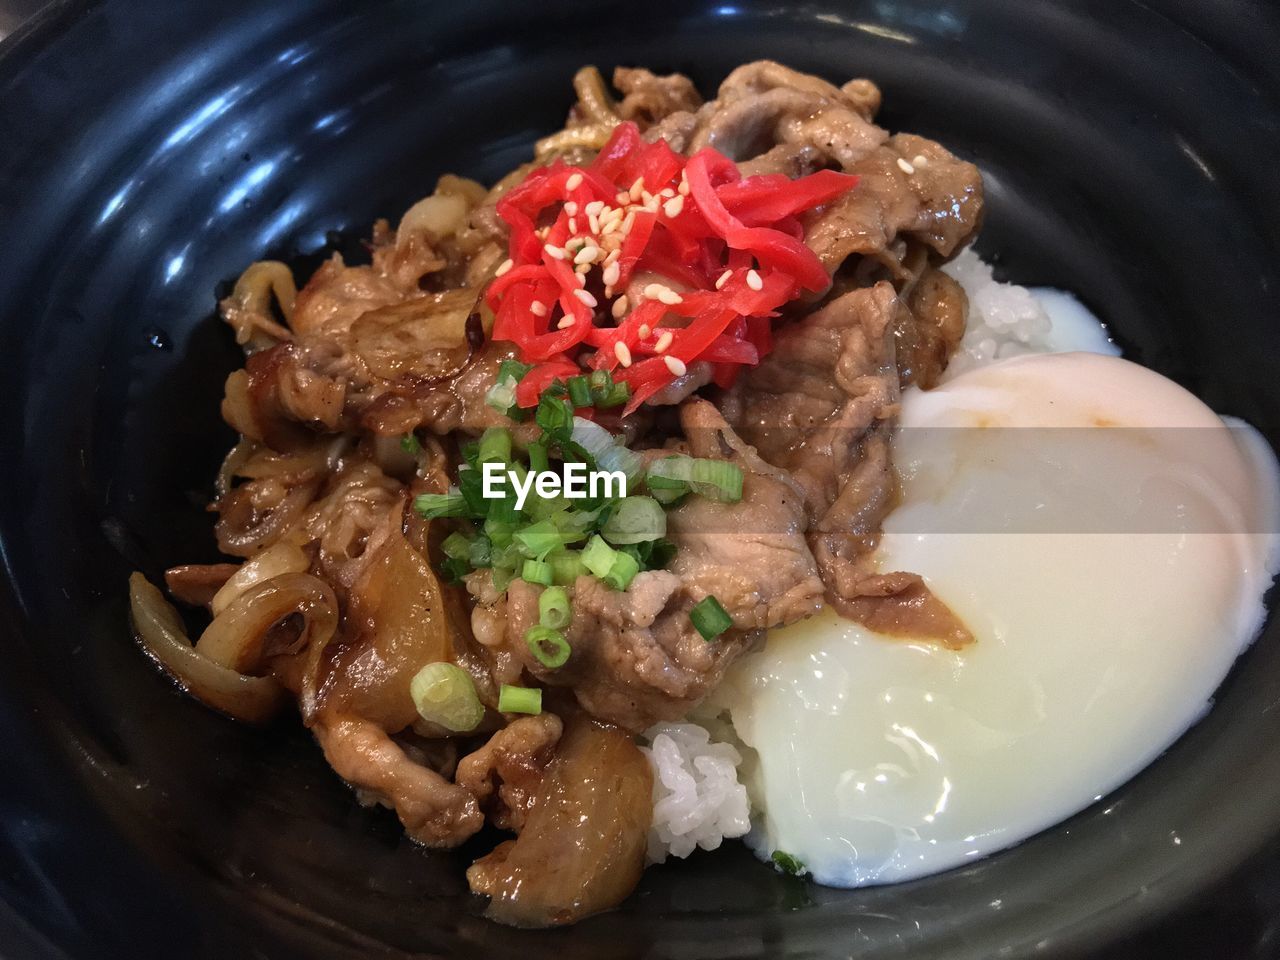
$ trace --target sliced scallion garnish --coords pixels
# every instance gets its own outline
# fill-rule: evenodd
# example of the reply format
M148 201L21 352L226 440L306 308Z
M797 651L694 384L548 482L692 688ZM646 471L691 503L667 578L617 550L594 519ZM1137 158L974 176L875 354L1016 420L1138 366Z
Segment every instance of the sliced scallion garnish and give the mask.
M410 693L417 711L423 719L453 732L467 732L478 726L484 715L484 708L479 699L472 678L465 670L453 663L435 662L423 666L410 681Z
M558 630L542 625L535 625L526 632L525 640L532 654L547 669L556 669L566 663L571 653L571 647Z
M609 542L616 545L624 545L656 540L666 535L666 515L661 505L650 496L629 496L618 501L608 519L601 528L601 534Z
M711 641L716 639L733 625L733 621L715 596L709 594L690 609L690 619L694 627L705 640Z
M550 586L542 592L539 598L539 621L541 625L560 631L569 625L572 613L570 603L567 592L563 586Z
M502 684L499 692L498 711L505 713L519 713L537 715L541 713L541 705L542 693L541 689Z

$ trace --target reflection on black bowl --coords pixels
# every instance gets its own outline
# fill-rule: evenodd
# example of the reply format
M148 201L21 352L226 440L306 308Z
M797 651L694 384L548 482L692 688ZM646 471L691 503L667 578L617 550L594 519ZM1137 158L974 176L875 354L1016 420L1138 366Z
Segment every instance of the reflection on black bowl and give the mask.
M738 846L651 872L624 909L565 931L525 935L480 920L461 875L468 853L427 855L405 840L392 816L359 808L297 728L261 732L233 725L180 696L138 653L125 629L126 572L214 555L207 519L196 505L230 439L215 403L237 353L212 311L219 286L265 252L297 263L411 204L446 169L490 179L524 159L535 136L559 125L577 65L635 63L688 72L707 90L735 64L765 55L835 79L871 75L885 90L884 124L933 136L984 167L991 205L980 247L1010 278L1073 289L1114 328L1129 355L1186 384L1216 409L1245 417L1280 441L1279 347L1271 298L1280 287L1280 127L1275 18L1237 4L1094 5L913 0L814 3L464 4L369 3L111 2L61 4L0 57L0 353L10 366L3 382L3 661L0 727L6 766L2 888L9 938L52 956L469 956L483 949L525 956L981 956L1093 945L1167 909L1235 866L1280 827L1280 633L1274 624L1228 679L1211 714L1149 770L1066 825L971 867L900 886L849 892L812 887L771 873Z

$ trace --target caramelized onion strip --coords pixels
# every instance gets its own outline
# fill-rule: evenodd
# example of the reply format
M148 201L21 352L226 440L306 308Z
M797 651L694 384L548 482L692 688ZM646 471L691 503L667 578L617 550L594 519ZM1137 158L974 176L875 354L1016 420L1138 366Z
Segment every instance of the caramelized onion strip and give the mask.
M191 645L177 611L164 599L163 594L140 573L134 572L130 578L130 603L132 620L137 638L146 651L183 689L209 706L233 717L250 723L263 723L272 717L286 701L287 697L282 687L273 678L246 676L208 659Z
M239 568L213 596L210 606L211 612L215 617L223 612L238 598L251 588L264 581L289 573L303 573L309 568L310 560L306 552L292 542L280 541L259 553L243 564Z
M286 573L255 584L238 595L216 616L194 646L196 651L210 660L240 673L250 674L260 671L269 656L294 654L313 647L323 648L336 630L338 618L337 601L332 589L319 578L303 573ZM277 649L270 649L274 629L296 615L302 618L302 628Z

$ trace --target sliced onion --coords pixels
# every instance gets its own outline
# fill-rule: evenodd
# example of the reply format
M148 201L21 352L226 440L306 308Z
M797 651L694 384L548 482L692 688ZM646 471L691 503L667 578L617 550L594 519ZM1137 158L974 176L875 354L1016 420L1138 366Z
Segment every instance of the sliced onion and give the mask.
M236 597L211 623L196 643L195 650L209 660L241 673L252 673L260 669L267 654L297 653L312 646L323 648L336 630L338 616L336 598L328 584L316 577L301 573L287 573L253 585ZM272 629L294 614L303 617L303 629L288 650L266 651L265 644Z
M593 421L575 415L571 438L591 454L600 470L608 472L619 471L626 476L628 489L632 488L643 472L644 466L642 457L622 444L613 434Z
M130 578L130 596L131 614L136 634L143 647L183 689L211 707L238 719L253 723L266 723L287 701L286 691L271 677L250 677L213 662L196 651L190 644L177 611L164 599L163 594L140 573L134 572Z
M250 588L266 580L288 573L301 573L306 571L310 564L307 554L295 544L287 541L280 541L259 553L242 565L213 596L210 606L211 612L215 617L225 611L230 604Z
M656 540L666 536L666 513L656 499L646 496L628 496L619 501L601 529L602 536L612 544L625 545Z

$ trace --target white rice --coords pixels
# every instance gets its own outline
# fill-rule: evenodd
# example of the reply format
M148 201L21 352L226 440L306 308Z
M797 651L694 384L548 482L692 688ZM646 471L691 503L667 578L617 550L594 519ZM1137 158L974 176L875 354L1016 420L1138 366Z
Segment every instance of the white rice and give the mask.
M670 855L685 858L697 847L707 850L718 849L723 839L744 836L750 828L750 809L746 789L738 779L738 767L743 762L740 752L731 744L712 742L708 729L693 723L662 723L651 727L644 735L650 746L641 748L654 768L654 814L648 837L648 858L650 862L662 862Z
M972 248L967 248L942 269L962 285L969 299L970 310L965 334L946 371L947 378L993 360L1024 354L1049 352L1053 325L1045 307L1033 292L1024 287L995 281L991 266L979 258Z
M704 724L690 722L658 724L644 733L649 746L643 748L654 769L654 818L647 843L650 862L661 862L669 855L685 858L696 848L715 850L725 838L745 836L751 828L752 803L742 780L749 779L733 728L710 705L697 716ZM968 249L943 268L964 287L971 303L966 333L943 378L994 360L1024 354L1080 349L1117 353L1098 320L1070 296L1053 290L1035 290L994 280L991 267ZM763 860L770 853L762 830L748 840ZM754 811L758 824L764 812L757 807Z

